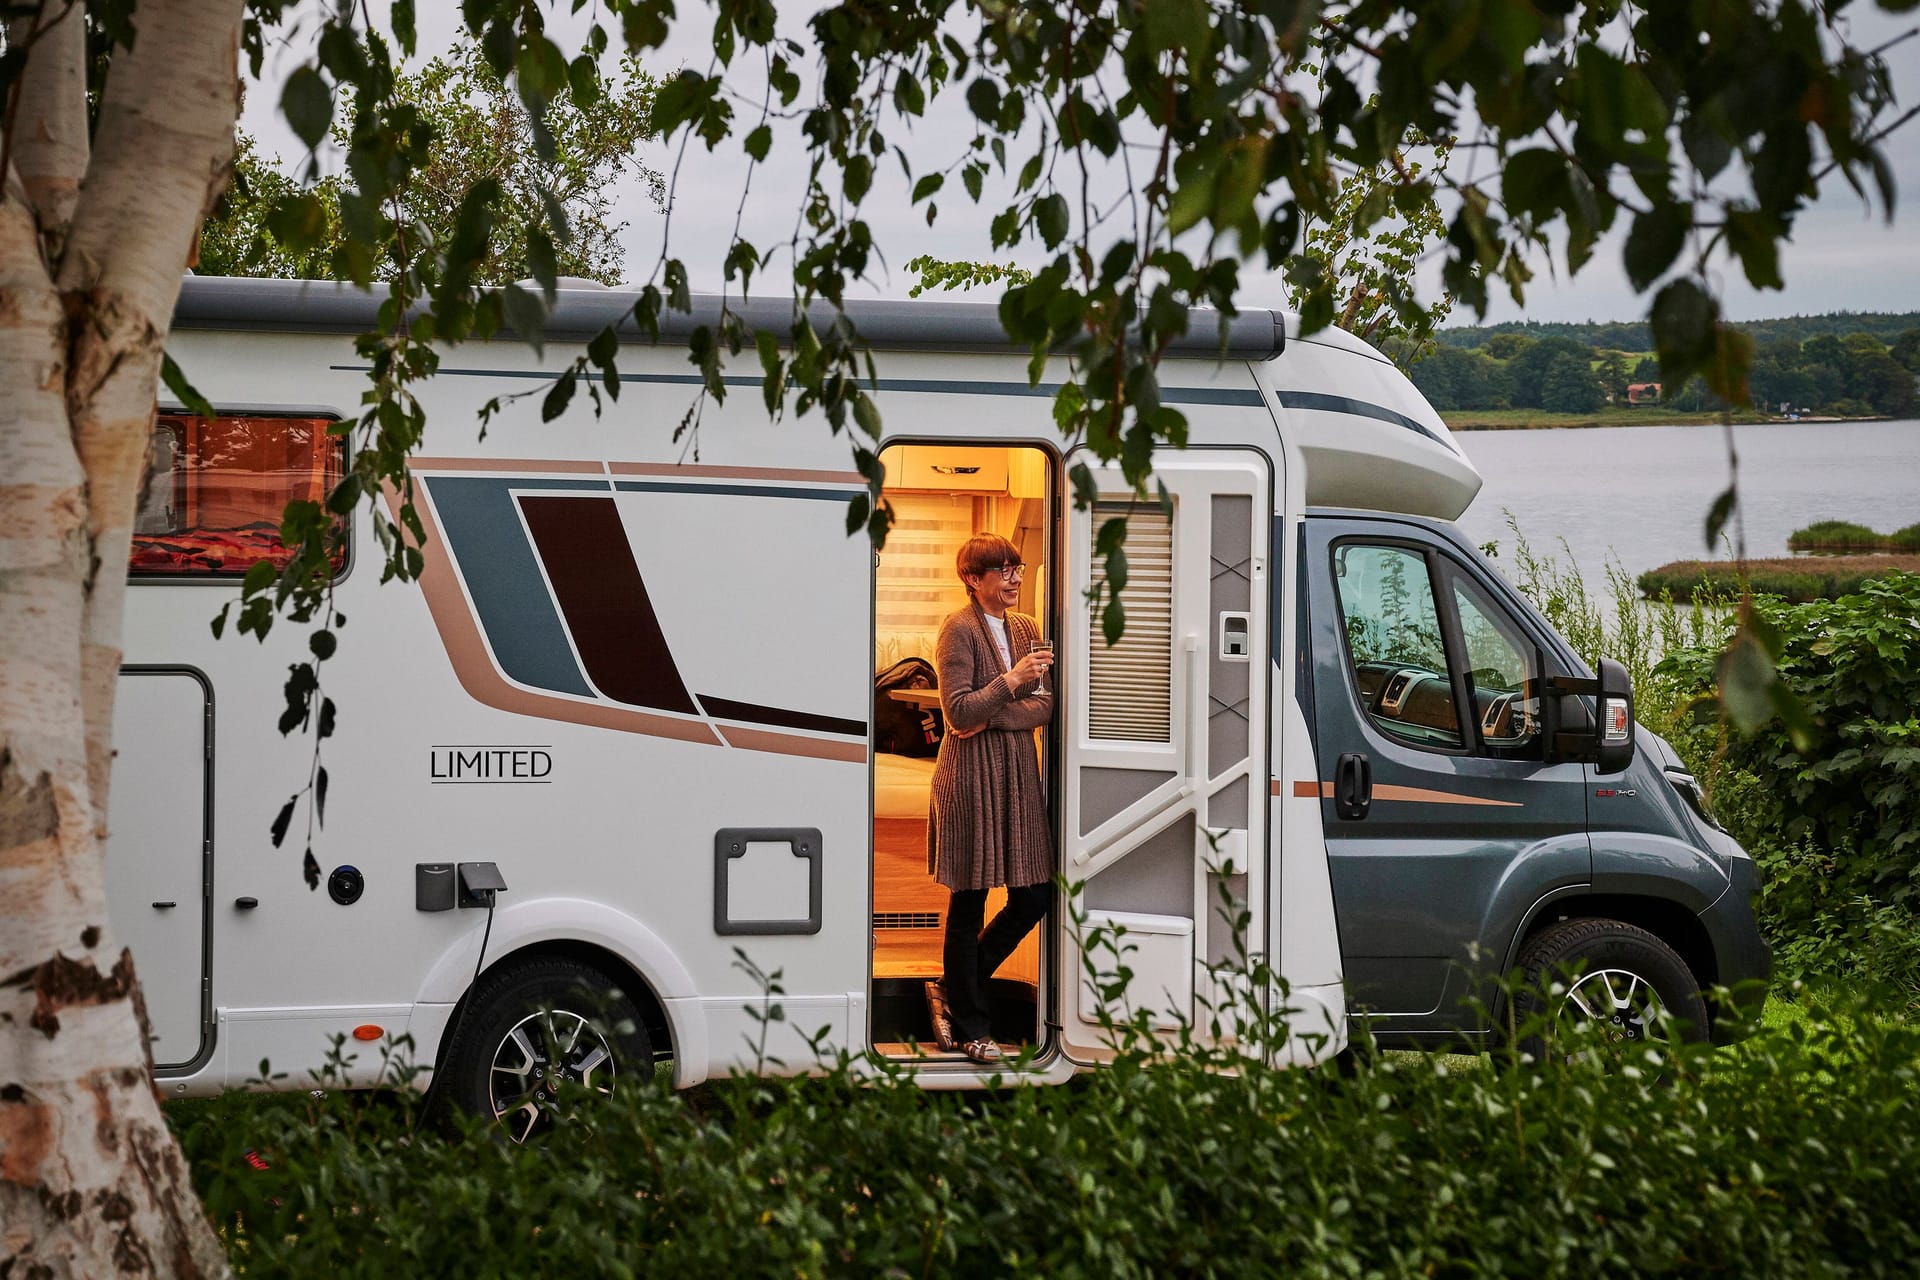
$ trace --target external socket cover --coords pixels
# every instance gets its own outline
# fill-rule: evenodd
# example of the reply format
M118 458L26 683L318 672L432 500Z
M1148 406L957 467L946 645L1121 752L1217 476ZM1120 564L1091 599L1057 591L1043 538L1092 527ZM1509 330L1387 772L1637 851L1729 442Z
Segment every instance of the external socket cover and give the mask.
M437 912L455 909L456 901L456 883L455 866L451 863L416 863L416 910L426 912Z

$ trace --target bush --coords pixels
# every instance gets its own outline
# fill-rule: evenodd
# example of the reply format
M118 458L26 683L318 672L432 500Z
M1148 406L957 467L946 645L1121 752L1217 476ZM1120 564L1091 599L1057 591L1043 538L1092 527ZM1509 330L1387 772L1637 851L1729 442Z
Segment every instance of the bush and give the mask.
M1812 739L1798 746L1777 721L1750 738L1728 734L1716 717L1687 729L1677 744L1704 777L1725 822L1759 859L1763 873L1762 924L1775 941L1783 977L1835 976L1895 985L1912 1004L1920 979L1920 743L1920 574L1896 572L1836 600L1790 605L1761 598L1754 606L1759 626L1781 639L1780 676L1815 722ZM1710 706L1722 648L1702 646L1676 652L1661 664L1660 673Z
M1621 1072L1584 1060L1506 1070L1459 1069L1461 1060L1390 1054L1352 1072L1277 1070L1250 1062L1124 1054L1109 1068L1061 1089L1010 1088L967 1097L922 1091L881 1064L869 1083L848 1063L817 1079L726 1081L686 1099L649 1086L610 1098L543 1149L523 1149L472 1134L409 1136L407 1109L335 1095L260 1102L248 1097L168 1110L236 1268L252 1274L330 1277L600 1275L1352 1275L1533 1276L1607 1274L1910 1275L1920 1266L1920 1225L1910 1201L1920 1170L1920 1128L1909 1122L1920 1063L1920 1031L1841 1007L1766 1030L1735 1050L1653 1050Z
M1795 531L1786 540L1790 550L1867 547L1876 548L1886 544L1886 537L1867 527L1853 522L1839 520L1824 520Z
M1832 599L1862 590L1866 584L1901 571L1920 572L1920 555L1887 555L1746 561L1678 561L1641 573L1636 580L1640 592L1651 598L1666 595L1685 600L1704 591L1711 598L1736 597L1746 591L1797 603Z

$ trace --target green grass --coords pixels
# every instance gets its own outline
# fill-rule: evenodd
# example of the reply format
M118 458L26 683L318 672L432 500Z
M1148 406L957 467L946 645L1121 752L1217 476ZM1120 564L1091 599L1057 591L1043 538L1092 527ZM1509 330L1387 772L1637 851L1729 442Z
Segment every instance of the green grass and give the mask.
M1839 520L1824 520L1795 531L1788 539L1788 547L1793 550L1859 549L1864 550L1920 550L1920 523L1907 526L1890 534L1884 534L1858 523Z
M1442 412L1441 416L1451 430L1495 430L1663 425L1712 425L1724 421L1718 411L1681 412L1657 404L1634 408L1609 407L1590 413L1553 413L1538 409L1458 410ZM1752 411L1744 411L1735 415L1735 423L1772 421L1768 415Z

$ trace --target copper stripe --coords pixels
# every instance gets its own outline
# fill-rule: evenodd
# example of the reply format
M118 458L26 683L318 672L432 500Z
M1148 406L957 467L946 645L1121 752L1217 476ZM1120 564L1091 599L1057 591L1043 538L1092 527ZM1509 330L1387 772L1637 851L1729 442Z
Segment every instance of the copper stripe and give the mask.
M518 473L569 474L605 479L605 463L595 460L445 458L417 457L410 460L409 469L414 471L497 472L509 475Z
M866 485L865 479L856 472L826 471L710 465L694 465L611 462L606 465L611 474L621 475L761 480Z
M1520 802L1505 801L1451 792L1385 784L1372 787L1372 799L1412 803L1497 807L1523 807ZM1293 784L1292 794L1296 798L1333 798L1334 784L1330 781L1317 782L1296 780ZM1271 784L1271 795L1283 795L1281 781L1274 779Z

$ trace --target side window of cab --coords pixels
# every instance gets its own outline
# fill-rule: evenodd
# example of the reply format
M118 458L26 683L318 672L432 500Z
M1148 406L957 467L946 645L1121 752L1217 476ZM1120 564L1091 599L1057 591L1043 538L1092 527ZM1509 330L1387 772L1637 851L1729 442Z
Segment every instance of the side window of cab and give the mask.
M1516 759L1540 758L1538 650L1504 609L1459 567L1428 549L1412 545L1347 541L1333 547L1333 575L1348 652L1353 694L1376 730L1407 745L1452 754L1469 753Z

